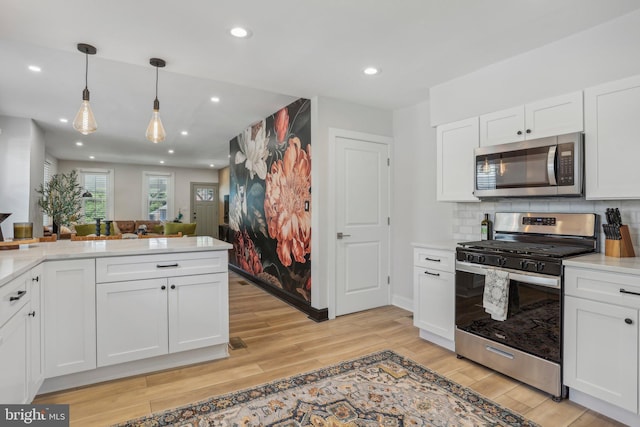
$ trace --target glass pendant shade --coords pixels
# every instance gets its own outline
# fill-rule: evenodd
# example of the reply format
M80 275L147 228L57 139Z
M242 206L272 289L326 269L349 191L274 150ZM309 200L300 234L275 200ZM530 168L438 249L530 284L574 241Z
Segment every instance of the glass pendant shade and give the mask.
M146 133L146 138L150 141L154 143L161 142L165 140L166 135L158 110L154 108L152 115L152 117L147 128Z
M85 135L95 132L97 129L97 124L88 99L87 100L83 100L79 110L74 119L73 124L74 129Z

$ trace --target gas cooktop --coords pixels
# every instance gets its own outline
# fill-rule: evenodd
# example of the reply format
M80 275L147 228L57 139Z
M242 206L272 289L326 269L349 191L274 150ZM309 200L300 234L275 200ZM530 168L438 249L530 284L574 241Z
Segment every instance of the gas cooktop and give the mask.
M522 242L502 240L483 240L479 241L462 242L458 245L470 249L475 249L493 253L506 253L531 255L561 258L591 252L593 251L593 248L582 246L578 246L555 244L549 244L526 242Z

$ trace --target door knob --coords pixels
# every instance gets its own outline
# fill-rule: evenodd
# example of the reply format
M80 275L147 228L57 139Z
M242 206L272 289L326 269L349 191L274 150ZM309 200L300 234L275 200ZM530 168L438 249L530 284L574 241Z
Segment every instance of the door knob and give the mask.
M342 239L344 237L349 237L352 235L346 234L341 233L343 232L338 232L337 235L337 239Z

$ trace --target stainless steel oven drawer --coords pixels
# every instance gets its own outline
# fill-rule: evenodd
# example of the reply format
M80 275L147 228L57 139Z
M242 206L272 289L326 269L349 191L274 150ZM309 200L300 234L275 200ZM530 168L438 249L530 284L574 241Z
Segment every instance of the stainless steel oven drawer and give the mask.
M456 328L455 335L455 350L457 354L481 364L558 397L563 397L561 379L561 369L560 365L532 355L466 332Z

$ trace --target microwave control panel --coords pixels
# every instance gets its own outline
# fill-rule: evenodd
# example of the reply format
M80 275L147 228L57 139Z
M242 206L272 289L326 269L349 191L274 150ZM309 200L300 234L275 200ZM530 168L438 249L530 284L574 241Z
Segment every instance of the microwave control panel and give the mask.
M574 185L574 164L575 160L574 143L567 143L563 144L558 144L557 149L558 156L557 169L557 181L559 186L570 186Z

